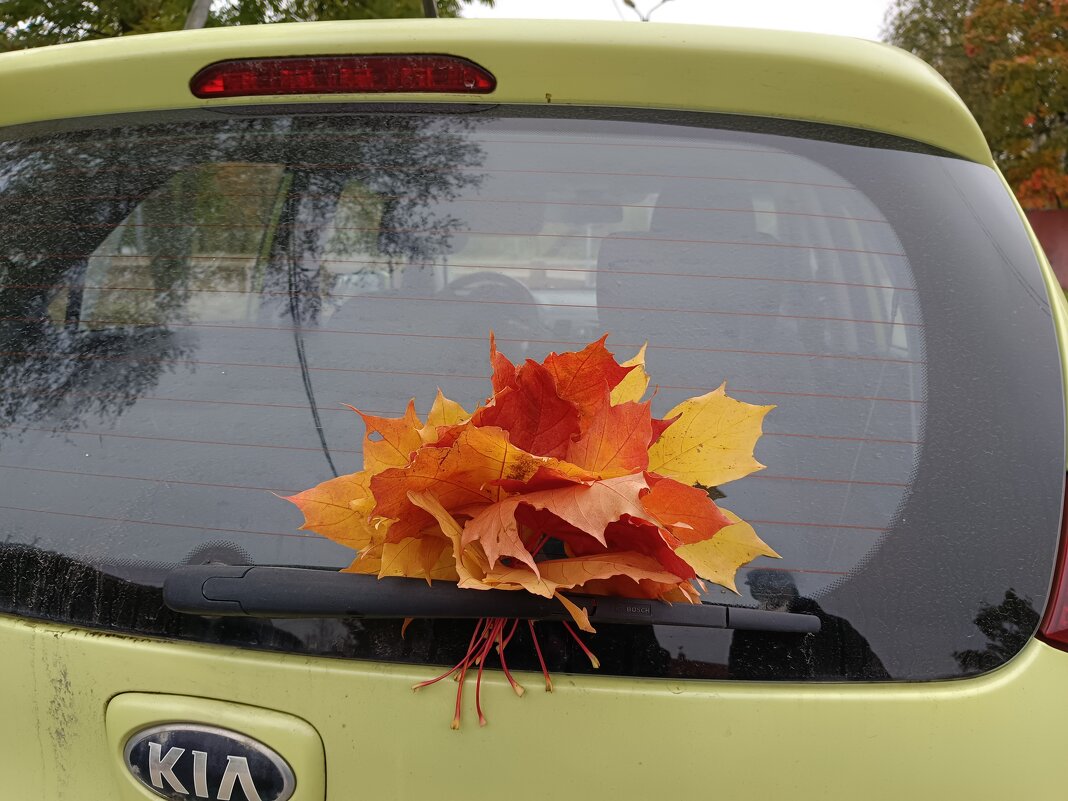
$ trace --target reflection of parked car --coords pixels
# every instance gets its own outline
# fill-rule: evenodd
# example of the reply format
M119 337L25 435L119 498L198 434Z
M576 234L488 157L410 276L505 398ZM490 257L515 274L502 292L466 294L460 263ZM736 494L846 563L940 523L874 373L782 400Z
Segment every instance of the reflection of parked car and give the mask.
M266 26L137 37L1 55L0 62L0 628L5 798L61 800L204 798L376 799L715 796L805 799L1053 797L1068 669L1068 576L1056 572L1065 465L1062 358L1065 304L970 115L942 81L914 58L873 43L808 35L661 26L426 21ZM470 623L385 620L218 618L169 610L160 587L182 565L233 561L307 568L343 568L352 552L298 531L299 515L274 497L356 469L360 441L347 402L378 415L400 414L409 396L425 403L439 385L468 408L486 396L486 341L490 330L513 361L574 348L606 331L621 358L648 344L656 413L727 380L734 396L775 406L757 454L768 470L727 486L731 504L784 558L743 568L739 595L711 589L704 600L736 607L770 606L758 587L777 570L795 607L826 622L820 635L604 624L597 635L599 674L565 637L542 640L559 691L513 699L496 671L482 677L491 728L450 732L436 700L406 690L467 649ZM538 668L517 646L514 668Z

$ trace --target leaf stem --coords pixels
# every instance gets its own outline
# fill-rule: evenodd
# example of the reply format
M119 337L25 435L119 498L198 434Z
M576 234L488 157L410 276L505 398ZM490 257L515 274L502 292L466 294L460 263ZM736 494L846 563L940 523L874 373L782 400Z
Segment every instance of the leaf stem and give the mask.
M476 677L475 702L480 726L484 727L487 722L482 710L480 697L481 683L487 657L494 644L498 639L504 624L504 619L494 619L489 622L484 633L486 642L481 648L478 658L478 669Z
M549 535L545 534L542 534L537 542L536 546L531 550L532 557L536 557L538 554L544 547L550 539Z
M522 697L526 690L513 677L507 665L505 655L505 651L517 628L519 620L513 618L511 627L507 636L503 636L503 622L501 627L497 650L503 671L512 688L516 695Z
M422 688L436 683L448 677L457 672L470 657L473 652L477 636L483 623L483 620L479 620L473 633L468 650L463 659L450 669L444 673L432 679L412 685L413 691L417 691Z
M458 730L460 727L464 681L469 667L472 661L472 654L474 651L478 635L482 633L488 622L484 617L478 621L467 656L462 660L459 674L456 698L454 717L451 724L452 730ZM476 692L476 705L478 701L478 697ZM481 719L481 710L479 713Z
M600 666L600 662L596 656L585 644L567 621L561 621L564 626L568 631L589 659L594 669L598 669Z
M553 693L553 686L540 646L534 627L533 620L527 620L531 635L540 666L544 676L546 685L546 692Z
M517 619L501 618L481 618L477 622L472 633L466 652L459 662L447 671L434 678L414 685L412 690L418 690L452 676L457 683L454 713L450 728L457 730L461 724L464 685L467 673L477 667L475 683L475 705L480 727L488 724L481 703L481 684L490 652L496 651L505 676L516 695L522 697L526 691L512 674L507 664L505 652L516 632L521 621ZM553 692L554 688L532 620L526 620L545 681L546 692ZM590 659L594 667L599 667L599 661L585 645L568 623L564 622L565 627Z

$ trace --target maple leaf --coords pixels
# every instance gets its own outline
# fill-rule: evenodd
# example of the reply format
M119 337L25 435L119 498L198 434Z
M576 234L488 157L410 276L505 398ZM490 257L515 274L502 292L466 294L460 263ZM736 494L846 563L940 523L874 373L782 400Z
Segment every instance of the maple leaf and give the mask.
M562 594L557 593L555 597L560 601L571 615L581 630L591 633L597 633L589 620L588 614L585 608L579 606ZM599 667L599 664L589 651L584 648L591 659L595 668Z
M491 381L494 395L508 387L516 387L516 367L511 361L497 350L495 336L491 330L490 335L490 360L492 372Z
M677 421L680 417L676 416L662 419L654 418L651 419L651 435L649 445L651 447L658 441L667 429Z
M529 360L515 373L515 385L506 387L495 394L491 404L476 411L472 421L476 426L495 426L508 431L510 441L519 448L538 455L564 458L571 438L579 433L579 413L574 405L560 396L551 373L538 363Z
M654 558L645 554L632 551L616 551L592 555L545 561L538 563L542 579L565 589L581 588L588 582L624 575L636 580L646 580L670 584L678 583L679 577L665 568Z
M341 570L341 572L348 573L371 575L377 575L381 569L381 555L382 551L381 544L365 549L359 553L349 566Z
M424 536L407 538L398 542L383 542L363 552L344 572L375 574L380 578L395 577L426 578L428 584L434 579L457 581L458 577L450 541L444 537Z
M595 472L606 478L624 475L644 470L649 464L649 444L652 438L652 421L649 403L642 404L629 402L611 406L605 397L593 414L580 437L568 445L566 456L567 461Z
M622 363L621 366L632 368L625 378L611 391L610 400L611 405L618 405L630 402L639 402L647 389L651 378L645 369L645 354L648 346L645 342L634 357ZM678 417L666 419L651 418L651 429L650 446L658 440L663 433Z
M434 495L428 492L408 491L407 496L411 503L424 511L434 519L442 532L448 539L452 547L454 566L457 573L459 586L469 588L490 588L482 584L481 580L488 570L487 561L477 548L464 548L461 542L462 528L456 520L438 501Z
M735 577L738 568L761 556L780 558L778 554L758 537L752 526L730 511L719 508L732 523L718 531L715 537L698 543L684 545L676 549L677 555L692 566L699 577L737 592Z
M647 346L645 342L634 357L621 363L620 366L634 368L611 390L610 401L613 405L629 402L639 402L649 386L650 378L645 369L645 355Z
M434 425L439 426L459 424L465 422L470 418L470 414L464 410L461 405L445 397L439 387L432 406L427 418L427 425Z
M576 465L556 460L551 460L546 457L547 461L556 462L556 467L548 464L540 465L532 477L523 480L511 479L501 479L490 483L503 489L509 494L529 492L559 488L571 485L575 483L592 481L600 476L593 471L586 471Z
M756 442L761 435L763 418L775 406L757 406L738 401L726 395L726 383L711 393L684 401L669 412L668 418L678 417L650 448L648 470L691 485L699 483L708 486L718 486L764 468L752 455Z
M643 519L648 516L640 502L640 496L649 486L641 473L596 481L588 484L578 484L557 489L515 496L524 504L549 512L574 527L589 534L594 540L604 543L604 532L608 526L626 516L637 519Z
M436 494L448 508L460 503L496 500L500 495L499 491L486 487L489 483L504 476L520 479L534 475L541 460L510 444L508 432L496 427L466 427L448 447L425 447L419 450L413 460L403 467L383 471L371 479L372 490L378 488L376 514L388 517L398 516L400 510L391 501L402 501L407 491L420 491L432 487L437 490ZM393 487L396 483L402 485L396 491ZM452 500L452 493L460 500Z
M641 498L642 506L668 528L679 544L691 544L709 539L731 522L704 490L689 486L672 479L657 477L649 480L652 490Z
M644 579L636 580L626 575L620 575L605 579L593 580L585 584L582 589L583 594L592 595L600 595L665 601L671 603L684 603L697 604L701 603L700 597L689 580L679 580L669 583L662 583Z
M525 566L511 567L498 564L486 573L480 581L487 589L524 590L551 599L556 593L557 587L555 583Z
M428 513L411 503L407 493L430 491L446 509L451 510L496 502L508 493L495 483L505 480L522 482L534 477L540 469L549 469L581 479L595 477L577 467L549 457L537 456L511 444L508 433L497 427L469 427L464 429L448 448L424 447L419 449L410 463L404 467L385 470L371 478L371 490L376 501L373 515L397 521L390 527L390 538L395 541L418 534L430 521Z
M516 559L528 565L536 576L539 572L534 557L523 541L516 518L516 509L520 500L507 500L489 505L474 516L464 528L464 533L461 541L464 546L477 541L482 547L490 566L493 567L503 557Z
M592 417L605 400L605 389L609 393L619 385L633 368L619 365L611 353L605 347L606 335L577 352L551 353L544 362L546 370L552 375L559 396L573 404L584 418Z
M483 546L491 568L501 555L512 555L531 565L533 571L538 572L532 557L528 559L519 552L520 547L529 556L518 532L517 511L522 504L547 512L601 544L605 545L605 531L609 525L625 516L641 518L647 514L639 500L640 492L648 487L643 475L638 474L512 496L482 510L465 525L462 540L463 545L478 541ZM504 549L515 550L514 554L506 553Z
M402 467L410 461L411 454L424 444L420 432L423 426L416 413L414 400L410 400L402 418L387 418L366 414L353 407L349 407L362 417L366 427L363 445L364 470L373 473L392 467ZM380 440L371 439L374 434L380 435Z
M585 611L558 594L554 583L540 576L534 570L500 566L492 570L487 569L488 560L482 554L478 544L465 547L462 543L462 528L452 515L428 492L411 492L408 496L412 502L434 517L441 529L452 543L459 586L465 589L487 590L491 589L510 590L524 590L547 597L557 597L583 630L594 632Z
M358 473L336 477L307 490L284 498L298 507L306 519L300 530L312 531L345 546L358 550L368 547L371 543L377 527L370 521L370 513L375 503L370 488L371 473L367 470Z
M419 431L421 445L436 445L442 442L443 429L453 429L458 434L464 424L469 420L471 415L463 409L460 404L445 397L439 387L425 424Z
M560 539L565 542L572 557L604 556L609 553L622 552L637 552L656 560L663 570L670 572L675 582L697 578L695 570L683 559L676 554L677 541L668 539L664 531L655 524L628 516L623 519L609 524L604 531L604 544L587 537L576 538L563 531L559 535Z

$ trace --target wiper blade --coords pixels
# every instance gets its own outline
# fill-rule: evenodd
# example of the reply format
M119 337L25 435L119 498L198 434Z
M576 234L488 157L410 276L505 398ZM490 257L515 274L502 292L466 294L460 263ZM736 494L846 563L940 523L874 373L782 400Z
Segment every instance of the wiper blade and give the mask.
M473 619L493 617L539 620L570 620L570 616L559 602L523 592L486 592L462 589L445 581L429 585L420 580L342 573L324 569L263 566L235 566L212 564L177 567L164 579L163 602L174 611L203 615L281 618L396 618ZM814 615L777 612L709 604L694 605L613 597L568 595L571 600L586 608L593 624L655 625L797 633L812 633L820 631L820 619Z

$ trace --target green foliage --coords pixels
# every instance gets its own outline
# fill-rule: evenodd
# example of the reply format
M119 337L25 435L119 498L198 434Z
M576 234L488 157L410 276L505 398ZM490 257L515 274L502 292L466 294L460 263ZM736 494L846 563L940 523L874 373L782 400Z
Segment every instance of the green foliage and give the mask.
M0 4L0 51L123 35L182 29L193 0L3 0ZM206 26L235 25L303 21L423 17L422 0L234 0L223 2L215 1ZM460 15L460 0L436 0L439 16L455 17ZM494 0L478 0L483 4L492 6Z
M1025 208L1068 208L1068 0L897 0L888 12L885 39L923 58L941 73L971 109L989 141L994 156Z
M1022 650L1039 625L1040 617L1031 600L1019 597L1012 588L1005 592L1003 601L998 605L984 604L974 620L976 626L988 640L984 649L973 649L954 652L954 656L963 671L971 673L991 670L1003 664Z
M362 19L417 18L424 16L422 0L238 0L222 8L214 9L209 25L256 24L260 23ZM461 0L436 0L439 17L460 17ZM494 0L479 0L483 5L492 5Z
M6 0L0 7L0 46L7 50L88 39L182 28L187 10L188 0L103 0L97 3L86 0Z

